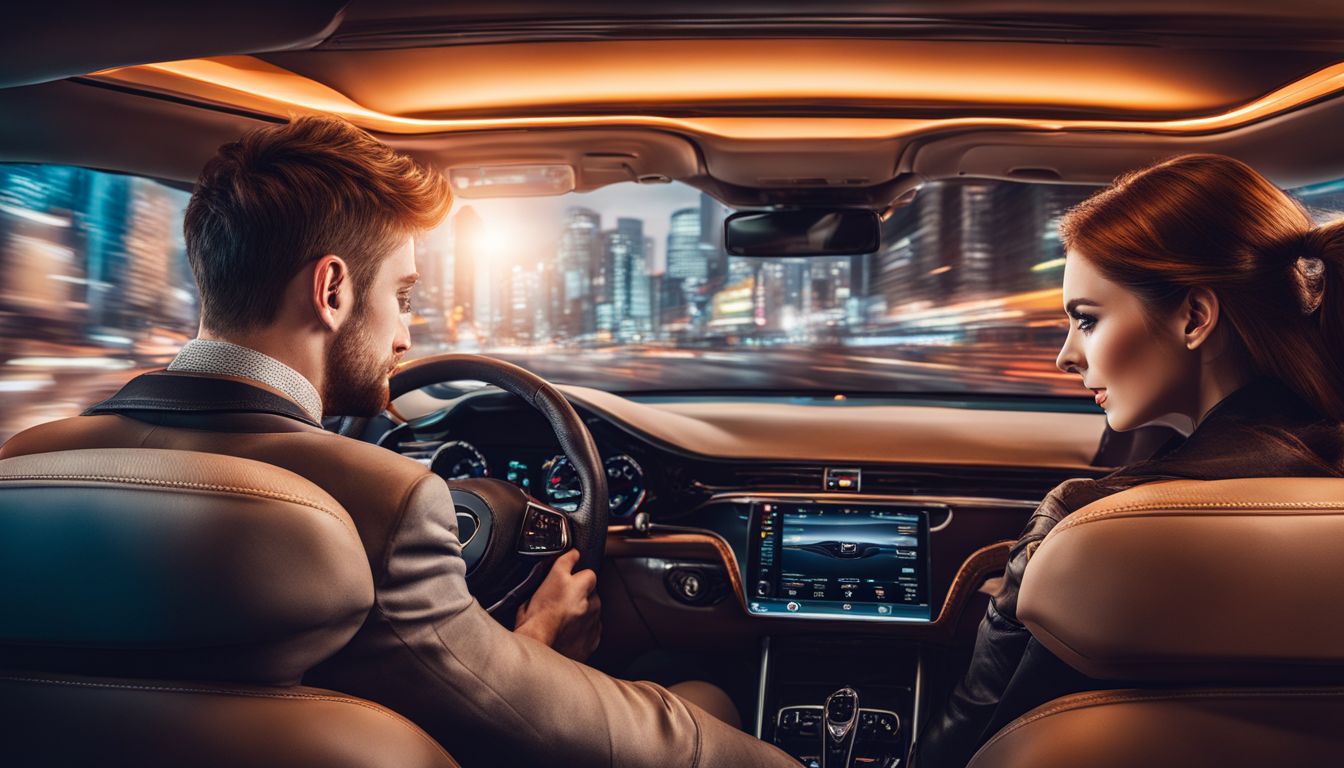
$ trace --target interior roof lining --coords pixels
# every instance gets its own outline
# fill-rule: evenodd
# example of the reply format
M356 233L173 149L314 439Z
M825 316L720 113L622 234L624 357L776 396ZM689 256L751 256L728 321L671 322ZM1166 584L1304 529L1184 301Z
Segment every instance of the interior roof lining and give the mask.
M63 81L0 92L0 112L30 115L30 120L0 125L0 160L28 162L63 162L190 182L215 148L264 118L248 112L222 113L211 107ZM921 140L917 146L904 144L895 150L903 159L899 171L935 179L935 174L1003 177L1003 167L977 169L973 165L937 168L914 160L925 148L994 143L1011 138L1016 147L1057 147L1067 142L1094 147L1088 153L1119 157L1125 153L1099 152L1107 146L1151 146L1153 152L1170 154L1179 151L1222 151L1250 161L1277 181L1294 185L1344 178L1344 143L1303 141L1301 136L1318 136L1344 118L1344 98L1335 98L1217 137L1172 137L1109 134L1086 137L1065 132L1026 134L998 130ZM1123 165L1112 168L1105 160L1096 167L1070 170L1068 152L1061 151L1057 159L1067 160L1059 168L1061 182L1100 183L1128 168ZM418 145L413 151L428 152L438 143L443 148L433 154L451 152L456 140L468 135L382 136L393 145ZM693 138L700 152L730 164L740 142L704 135ZM811 146L815 149L834 149L836 142L789 141L777 147L782 152L777 161L782 170ZM468 133L475 138L506 135L547 143L557 131ZM637 135L662 129L634 127L593 127L594 131ZM711 178L682 179L712 193L723 194ZM93 113L105 114L106 119L91 125L77 117ZM892 163L885 148L875 162ZM866 142L850 142L862 148Z

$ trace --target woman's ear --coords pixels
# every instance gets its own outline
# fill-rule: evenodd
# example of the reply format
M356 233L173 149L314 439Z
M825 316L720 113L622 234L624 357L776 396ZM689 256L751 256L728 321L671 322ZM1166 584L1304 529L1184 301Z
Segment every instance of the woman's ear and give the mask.
M1208 288L1200 286L1191 289L1188 293L1182 311L1184 326L1184 338L1187 349L1193 350L1198 348L1208 340L1217 326L1220 314L1219 302L1216 294Z
M312 291L312 302L319 321L330 330L335 331L348 313L352 295L350 285L348 266L339 256L329 254L320 258L314 265Z

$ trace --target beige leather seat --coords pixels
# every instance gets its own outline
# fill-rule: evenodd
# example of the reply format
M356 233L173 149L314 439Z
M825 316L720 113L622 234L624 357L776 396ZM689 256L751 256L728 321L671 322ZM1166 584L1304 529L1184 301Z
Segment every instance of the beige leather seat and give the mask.
M298 684L303 673L344 646L360 626L372 604L373 586L364 550L347 513L322 489L287 470L243 458L170 450L69 450L0 460L0 670L0 765L273 766L385 766L441 768L457 765L431 738L404 718L371 702Z
M1089 676L1135 687L1075 694L1042 705L1001 729L971 760L975 768L1094 766L1332 766L1344 764L1344 479L1262 478L1218 481L1172 481L1144 485L1102 500L1072 514L1045 539L1030 561L1020 594L1019 615L1035 638L1066 663Z

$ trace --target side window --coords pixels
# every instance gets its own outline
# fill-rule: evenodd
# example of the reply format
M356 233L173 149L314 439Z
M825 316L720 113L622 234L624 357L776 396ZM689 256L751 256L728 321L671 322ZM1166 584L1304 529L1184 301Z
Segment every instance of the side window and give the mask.
M181 223L190 194L152 180L74 167L0 164L0 390L6 407L0 412L0 441L33 424L72 415L116 389L138 370L165 365L197 328L197 294L185 255Z

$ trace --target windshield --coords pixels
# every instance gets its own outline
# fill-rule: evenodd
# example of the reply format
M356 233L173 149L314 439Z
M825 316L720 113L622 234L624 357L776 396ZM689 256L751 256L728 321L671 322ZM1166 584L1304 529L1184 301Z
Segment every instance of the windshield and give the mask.
M930 183L885 221L878 252L844 258L784 259L729 257L722 245L723 219L732 211L690 186L620 184L589 193L542 198L458 200L443 225L417 240L420 280L413 301L411 358L446 351L481 352L514 361L552 380L621 392L718 392L840 394L1088 395L1073 377L1058 373L1053 362L1067 325L1059 297L1063 255L1056 231L1059 216L1095 188L975 180ZM25 426L78 413L142 371L164 366L197 328L197 294L185 256L181 222L189 194L151 180L62 166L0 165L0 387L8 406L0 417L0 440ZM1314 210L1335 210L1344 202L1344 182L1294 190Z

